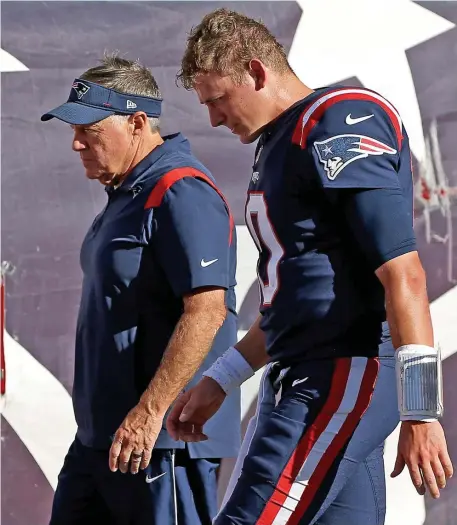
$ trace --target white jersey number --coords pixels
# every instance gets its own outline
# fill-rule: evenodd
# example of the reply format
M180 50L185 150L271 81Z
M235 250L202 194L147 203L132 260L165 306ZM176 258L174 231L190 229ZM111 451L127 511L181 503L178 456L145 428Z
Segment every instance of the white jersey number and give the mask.
M278 240L268 215L268 210L263 193L250 193L248 199L246 210L246 224L259 252L268 250L266 268L263 277L259 272L259 263L257 267L257 271L263 307L271 305L279 286L278 265L285 252Z

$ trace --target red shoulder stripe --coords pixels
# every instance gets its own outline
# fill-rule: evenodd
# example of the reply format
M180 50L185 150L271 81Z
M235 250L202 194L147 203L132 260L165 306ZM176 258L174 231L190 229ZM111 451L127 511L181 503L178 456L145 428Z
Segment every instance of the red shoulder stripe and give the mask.
M219 195L223 200L228 212L230 225L229 240L229 245L232 242L234 225L234 220L225 197L210 178L204 173L197 169L192 167L180 167L172 170L164 174L152 190L145 205L145 209L149 209L160 205L167 191L176 182L186 177L192 177L201 179L208 183Z
M322 95L303 111L295 129L292 139L293 143L299 145L302 149L306 147L306 142L311 131L318 123L327 109L337 103L346 100L364 100L376 103L386 112L390 119L395 130L399 151L401 148L403 138L402 129L402 121L396 109L385 99L376 93L365 89L353 88L341 88L333 91L327 92Z

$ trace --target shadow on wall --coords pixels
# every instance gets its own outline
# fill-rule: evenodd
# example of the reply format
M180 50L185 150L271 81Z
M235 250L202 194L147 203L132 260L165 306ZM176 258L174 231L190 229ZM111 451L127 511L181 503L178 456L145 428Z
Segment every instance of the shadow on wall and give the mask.
M454 463L454 477L449 480L445 489L438 500L434 500L427 495L425 498L426 518L423 525L457 525L457 420L455 416L457 409L457 383L455 379L457 376L457 353L455 353L447 358L443 364L444 399L445 409L443 421L450 456Z

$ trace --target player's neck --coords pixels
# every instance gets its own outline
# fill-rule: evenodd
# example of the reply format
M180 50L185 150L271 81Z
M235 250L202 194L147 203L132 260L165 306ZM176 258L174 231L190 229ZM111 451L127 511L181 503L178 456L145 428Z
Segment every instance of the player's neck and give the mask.
M295 75L289 74L278 79L278 88L275 94L274 104L272 110L272 120L276 119L276 118L296 103L310 95L314 90L310 88L298 79Z

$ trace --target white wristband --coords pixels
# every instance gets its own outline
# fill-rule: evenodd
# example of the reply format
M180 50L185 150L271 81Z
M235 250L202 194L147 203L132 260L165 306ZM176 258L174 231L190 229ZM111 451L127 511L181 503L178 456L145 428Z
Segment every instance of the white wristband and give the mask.
M227 394L238 387L255 373L253 369L238 350L233 347L229 347L227 351L213 363L211 367L203 373L203 376L210 377L216 381Z
M443 413L442 375L440 350L424 345L411 344L402 346L396 351L396 371L398 402L401 421L421 421L425 422L436 421Z

